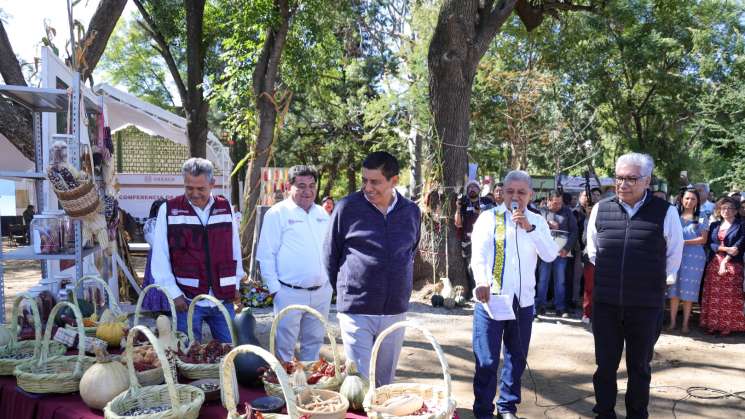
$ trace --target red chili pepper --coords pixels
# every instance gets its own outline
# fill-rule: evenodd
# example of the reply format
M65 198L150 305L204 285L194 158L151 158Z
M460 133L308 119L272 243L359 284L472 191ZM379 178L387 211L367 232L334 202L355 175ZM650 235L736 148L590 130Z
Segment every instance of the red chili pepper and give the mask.
M307 384L313 385L314 384L318 383L319 380L325 376L324 374L316 372L317 373L313 373L307 380Z

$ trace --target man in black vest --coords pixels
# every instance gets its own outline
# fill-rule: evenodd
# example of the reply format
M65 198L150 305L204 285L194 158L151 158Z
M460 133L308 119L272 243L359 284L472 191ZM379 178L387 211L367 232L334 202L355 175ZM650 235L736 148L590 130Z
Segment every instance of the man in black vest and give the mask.
M630 153L620 157L616 162L615 179L617 196L603 200L593 207L587 226L587 248L589 259L595 266L592 319L597 369L593 377L596 404L593 410L599 418L616 418L615 409L617 392L616 375L625 342L628 382L625 400L627 419L648 418L649 387L654 346L661 331L665 299L666 279L674 279L680 264L684 244L681 224L676 210L665 201L656 197L648 190L654 166L652 158L647 154Z

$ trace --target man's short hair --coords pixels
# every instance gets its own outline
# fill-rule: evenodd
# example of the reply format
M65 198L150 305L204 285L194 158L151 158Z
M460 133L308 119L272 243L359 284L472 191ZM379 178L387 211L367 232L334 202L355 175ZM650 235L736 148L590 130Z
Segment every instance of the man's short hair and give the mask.
M591 193L596 191L600 194L602 195L602 191L601 189L597 187L594 187L590 189L590 191Z
M326 196L322 198L321 202L322 204L329 200L332 202L334 202L334 201L333 197L329 196Z
M297 177L300 176L312 176L317 183L318 179L318 173L316 169L312 166L306 165L295 165L290 168L288 174L289 183L294 184Z
M523 182L527 183L532 190L532 180L530 176L527 172L520 170L513 170L508 173L503 180L503 184L505 185L511 182Z
M654 162L651 156L647 154L631 152L623 155L618 158L616 162L616 169L622 165L627 165L639 167L641 176L643 177L647 177L651 176L654 169Z
M377 151L369 154L362 163L362 167L369 170L380 170L384 177L389 180L394 176L398 176L400 170L398 161L394 156L387 152L383 151Z
M182 167L182 173L185 177L186 174L196 177L203 175L207 178L208 182L212 183L214 179L213 172L214 174L214 166L209 160L202 158L197 157L193 157L185 161Z
M550 199L559 197L563 198L563 193L557 190L550 190L547 195L547 198Z
M496 188L499 187L504 187L504 183L502 182L499 182L495 183L494 187Z

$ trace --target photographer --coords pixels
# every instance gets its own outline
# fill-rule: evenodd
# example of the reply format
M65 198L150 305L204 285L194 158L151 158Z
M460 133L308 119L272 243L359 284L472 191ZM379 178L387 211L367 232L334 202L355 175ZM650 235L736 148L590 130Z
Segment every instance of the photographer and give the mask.
M493 200L479 197L480 189L479 183L475 181L469 181L466 185L465 189L466 193L459 196L457 202L457 210L455 214L454 221L456 228L457 239L461 242L462 256L466 262L469 292L474 289L475 284L470 266L471 250L471 234L473 230L473 226L481 212L492 208L494 205Z

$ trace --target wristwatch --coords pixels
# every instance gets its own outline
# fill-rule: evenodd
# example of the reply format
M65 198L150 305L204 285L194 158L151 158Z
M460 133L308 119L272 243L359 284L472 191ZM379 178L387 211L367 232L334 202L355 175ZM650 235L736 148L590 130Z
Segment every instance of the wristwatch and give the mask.
M532 232L536 229L536 226L533 224L531 224L531 228L528 230L525 231L529 233Z

